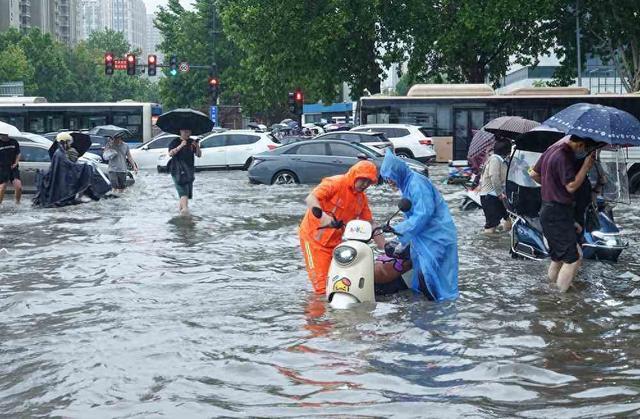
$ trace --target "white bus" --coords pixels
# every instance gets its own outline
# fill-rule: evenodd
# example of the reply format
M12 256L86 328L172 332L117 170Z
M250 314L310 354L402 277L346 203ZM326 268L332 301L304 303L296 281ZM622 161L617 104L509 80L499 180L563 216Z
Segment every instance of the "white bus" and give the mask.
M21 131L42 134L64 130L87 130L99 125L115 125L128 129L134 136L127 142L148 142L153 136L153 125L157 116L161 114L161 108L159 104L128 101L109 103L100 102L92 103L47 103L44 98L34 97L12 97L0 98L0 120L15 126Z

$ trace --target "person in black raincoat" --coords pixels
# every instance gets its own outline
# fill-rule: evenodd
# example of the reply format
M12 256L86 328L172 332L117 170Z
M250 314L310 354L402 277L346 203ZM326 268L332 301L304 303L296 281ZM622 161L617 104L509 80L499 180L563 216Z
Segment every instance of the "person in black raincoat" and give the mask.
M51 157L51 163L49 171L45 173L38 172L36 179L37 192L33 200L34 206L47 207L57 207L80 203L79 197L84 194L92 199L97 200L111 189L90 164L76 163L72 158L77 159L78 152L71 146L73 139L69 133L61 133L55 138L59 145Z

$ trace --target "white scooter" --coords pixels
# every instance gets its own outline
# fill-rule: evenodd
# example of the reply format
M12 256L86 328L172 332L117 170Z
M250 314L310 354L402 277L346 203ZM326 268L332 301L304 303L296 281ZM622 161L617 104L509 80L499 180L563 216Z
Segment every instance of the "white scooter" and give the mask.
M375 257L370 243L376 235L381 234L386 230L382 227L373 228L370 222L362 220L353 220L347 223L343 236L343 242L334 249L333 256L328 275L328 281L326 291L326 297L331 307L338 309L346 309L361 303L375 303L375 290L374 275ZM399 201L398 210L386 223L387 230L392 231L389 225L390 221L401 211L405 212L410 210L412 204L409 200L404 198ZM413 270L403 273L402 278L407 286L411 285ZM334 221L330 226L320 228L336 228L344 225L334 217ZM311 212L319 219L322 215L322 209L315 207Z

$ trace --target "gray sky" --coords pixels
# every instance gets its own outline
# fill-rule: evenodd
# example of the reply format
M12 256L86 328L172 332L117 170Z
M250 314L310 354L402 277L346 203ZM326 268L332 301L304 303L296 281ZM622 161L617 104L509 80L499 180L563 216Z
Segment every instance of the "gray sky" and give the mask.
M157 6L163 5L163 6L167 4L167 0L144 0L147 9L147 13L152 13L156 11ZM191 3L191 0L180 0L181 4L185 7L189 7Z

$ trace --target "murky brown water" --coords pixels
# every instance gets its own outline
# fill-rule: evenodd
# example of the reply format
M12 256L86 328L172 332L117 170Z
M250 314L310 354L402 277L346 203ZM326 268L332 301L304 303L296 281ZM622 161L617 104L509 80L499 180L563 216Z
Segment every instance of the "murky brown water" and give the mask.
M459 228L461 297L454 303L434 304L404 293L379 302L375 308L333 313L311 294L295 234L309 187L249 186L245 172L197 174L192 220L177 218L174 191L168 176L144 172L126 197L64 209L36 210L26 205L18 209L5 202L0 220L0 257L0 417L149 418L342 415L372 417L584 417L640 414L640 264L632 250L624 252L618 265L587 262L575 291L563 296L553 291L544 278L546 263L512 260L507 253L508 237L487 238L479 234L483 220L481 212L459 213L460 187L442 186ZM615 209L633 250L638 250L640 210L637 199L632 205ZM397 198L388 189L376 188L369 194L377 217L391 213ZM445 168L436 168L434 177L440 180Z

